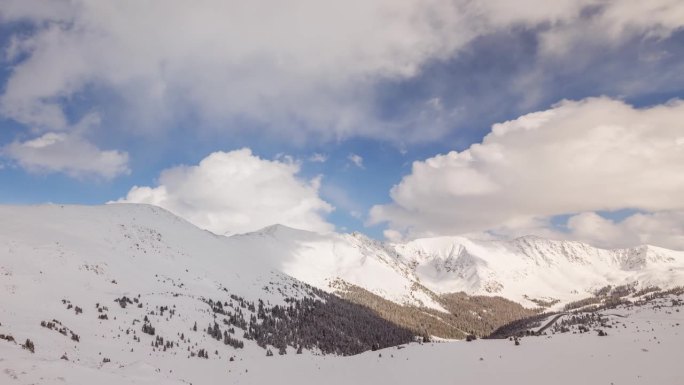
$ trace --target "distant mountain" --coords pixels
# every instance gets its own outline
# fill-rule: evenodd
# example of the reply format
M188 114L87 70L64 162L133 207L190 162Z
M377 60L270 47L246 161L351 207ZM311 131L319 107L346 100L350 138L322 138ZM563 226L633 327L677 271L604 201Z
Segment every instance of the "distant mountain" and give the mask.
M416 277L423 285L437 293L445 293L462 291L472 295L498 295L529 306L531 299L559 300L560 304L588 296L604 286L634 285L638 287L658 286L662 288L668 288L684 284L684 252L665 249L647 245L632 248L608 250L594 247L578 242L549 240L533 236L527 236L508 241L477 241L459 237L445 237L420 239L403 244L393 244L403 264L411 267Z
M503 297L530 307L537 306L533 300L557 301L558 305L586 297L605 286L633 285L638 288L653 286L668 288L684 284L684 253L647 245L624 249L605 250L578 242L549 240L533 236L520 237L511 241L480 241L459 237L442 237L419 239L405 243L386 243L374 240L360 234L318 234L292 229L278 225L253 233L231 237L232 242L263 256L269 256L271 266L279 271L327 291L335 292L339 280L358 286L395 303L444 310L443 305L434 297L449 293L462 292L472 295L494 295Z
M248 234L232 236L228 240L232 249L247 249L249 253L259 257L272 268L285 274L329 292L335 292L342 281L359 287L390 301L403 305L422 306L441 311L446 311L434 298L435 293L418 285L419 281L411 267L403 262L400 254L390 245L369 238L358 233L350 234L319 234L306 231L292 229L281 225L276 225Z

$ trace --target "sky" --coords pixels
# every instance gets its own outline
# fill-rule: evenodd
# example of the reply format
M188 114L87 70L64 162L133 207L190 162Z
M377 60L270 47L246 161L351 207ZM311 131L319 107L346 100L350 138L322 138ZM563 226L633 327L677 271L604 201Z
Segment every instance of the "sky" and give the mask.
M526 235L581 241L604 247L628 247L645 243L684 250L684 62L684 3L678 0L559 0L552 2L537 0L355 0L337 3L308 0L274 1L197 0L193 1L4 0L0 2L0 204L68 203L72 204L143 203L159 205L201 227L219 234L245 233L276 223L314 231L362 232L374 238L398 241L430 236L461 235L485 239L506 239Z

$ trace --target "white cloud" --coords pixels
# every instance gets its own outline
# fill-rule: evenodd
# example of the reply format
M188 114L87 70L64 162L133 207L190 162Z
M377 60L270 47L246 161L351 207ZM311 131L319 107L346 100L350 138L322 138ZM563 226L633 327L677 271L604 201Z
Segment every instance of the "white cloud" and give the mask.
M320 153L314 153L309 157L309 161L311 162L318 163L324 163L328 160L328 156L324 154Z
M591 5L595 7L590 17L579 19L573 23L560 23L554 28L549 29L542 34L542 48L546 53L555 54L566 54L575 45L584 43L599 44L607 43L614 45L634 36L640 36L657 39L667 37L684 25L684 4L678 0L660 0L654 1L622 0L609 2L595 1L585 1L583 5ZM598 35L602 37L599 39L592 38ZM574 2L578 5L582 2Z
M684 172L684 150L680 143L684 113L684 102L678 101L639 110L620 101L605 98L592 98L579 101L563 101L549 110L528 114L514 120L494 125L491 132L482 141L461 152L452 152L414 163L410 174L391 190L392 204L373 206L370 217L372 223L388 221L390 229L410 237L437 234L457 234L488 231L509 236L521 231L555 235L549 224L551 216L589 212L572 218L568 224L572 237L596 241L601 234L591 239L592 226L601 226L614 244L623 245L631 231L634 242L655 240L661 244L677 244L678 240L666 241L666 232L649 225L657 218L670 218L671 212L684 209ZM611 211L627 208L656 213L639 215L616 224L598 220L592 212L604 210Z
M169 0L161 1L5 0L0 11L0 22L24 21L36 27L13 36L6 55L14 66L0 99L0 113L24 124L48 131L69 129L71 123L64 109L79 92L94 88L106 90L127 104L118 109L116 115L133 114L132 121L160 129L179 116L198 116L198 126L231 127L230 121L248 119L260 127L270 128L292 140L305 140L314 135L334 139L357 135L408 141L432 139L444 134L445 127L431 124L450 111L417 109L411 119L425 128L415 131L414 126L381 124L372 112L373 88L377 81L415 76L428 61L451 57L477 37L514 27L541 27L547 52L559 53L589 35L592 42L606 41L613 43L635 34L663 37L684 25L684 5L679 0L627 0L613 1L593 0L523 1L355 0L333 4L314 0L277 1ZM594 6L593 17L586 22L585 9ZM602 33L583 33L593 24Z
M364 158L359 155L354 153L350 153L347 158L347 159L357 167L363 169L364 167L363 159Z
M22 142L14 142L0 148L0 155L14 160L23 168L30 172L43 173L61 172L76 178L89 177L100 177L106 179L111 179L119 175L129 173L127 153L113 150L102 150L83 138L75 134L57 133L47 133L39 137Z
M332 211L333 207L319 197L320 178L307 181L298 178L299 165L293 162L261 159L245 148L237 151L212 153L195 166L179 166L162 171L157 187L133 187L124 198L117 201L125 203L147 203L163 207L197 225L218 234L230 234L250 232L276 223L302 229L323 232L334 230L333 226L324 220L323 215Z
M342 137L359 133L361 123L368 114L366 99L373 97L366 91L370 79L413 76L425 61L453 51L473 35L461 29L462 16L451 3L434 0L397 0L355 1L333 4L311 0L246 2L215 0L186 1L182 0L101 2L53 0L11 0L0 11L0 19L7 21L20 20L32 22L38 27L35 32L16 36L12 47L13 57L18 59L0 102L3 114L22 123L53 130L68 126L62 103L91 84L108 89L130 101L133 112L169 120L168 114L194 113L204 124L225 126L226 121L248 118L265 126L277 123L279 129L290 127L286 134L289 139L306 139L311 132L331 138ZM382 129L363 128L365 134L382 136ZM56 8L54 13L36 11L44 6Z
M576 215L570 218L567 225L569 232L564 236L570 239L580 239L599 246L614 247L632 246L636 244L652 244L668 248L684 250L684 211L666 211L653 213L640 213L632 215L620 221L613 221L600 216L594 213L584 213ZM558 234L561 238L564 234Z

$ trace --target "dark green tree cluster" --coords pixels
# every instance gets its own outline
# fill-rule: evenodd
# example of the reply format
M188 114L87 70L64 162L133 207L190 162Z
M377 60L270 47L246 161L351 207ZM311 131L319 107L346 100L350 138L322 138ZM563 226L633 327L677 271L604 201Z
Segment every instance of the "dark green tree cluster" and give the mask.
M23 348L31 352L31 353L35 353L35 346L33 342L29 339L26 339L25 343L22 346L21 344L22 348Z
M155 335L155 329L151 324L147 316L145 316L143 325L142 326L142 332L151 335Z
M224 344L239 348L244 347L244 342L233 336L236 329L242 329L242 338L256 341L258 345L265 349L269 346L275 347L280 355L286 354L289 345L299 353L304 349L316 349L326 354L350 355L359 353L375 347L382 348L410 342L415 334L384 319L369 309L307 285L308 296L301 298L286 298L284 305L271 306L259 299L256 304L235 295L231 295L231 301L205 300L216 318L221 315L227 329L223 330L216 320L206 328L206 333L216 340L223 340ZM250 312L249 321L244 316Z
M276 347L280 354L285 354L287 345L298 349L317 349L326 354L348 355L357 354L375 347L382 348L410 342L415 334L407 329L398 326L380 317L370 309L316 289L310 288L313 295L299 299L289 298L287 306L276 305L271 307L259 301L256 315L252 315L245 336L256 341L259 346L265 347L269 345Z
M55 319L51 321L41 321L40 325L45 328L56 331L65 336L70 335L72 340L76 342L80 342L80 337L75 333L71 330L65 326L63 326L61 322Z
M127 308L125 307L129 304L133 304L133 301L129 298L125 296L120 297L122 298L115 298L117 299L113 300L119 304L121 308Z
M465 339L469 333L476 336L487 336L499 327L513 321L531 316L539 313L540 309L526 309L521 305L501 297L483 296L471 296L464 293L452 293L439 296L434 294L432 299L449 312L447 313L424 307L401 305L383 298L360 287L344 282L337 282L339 290L338 294L348 300L371 309L381 317L395 324L408 329L419 335L431 335L446 338ZM416 284L416 290L422 290L427 293L426 289Z
M157 335L154 342L153 341L152 346L156 348L160 348L164 351L165 351L174 347L174 342L168 340L164 341L166 340L161 336Z
M4 340L10 342L15 342L15 340L13 336L11 335L0 334L0 340Z
M541 322L545 320L549 317L555 315L555 313L541 313L533 316L515 320L501 326L488 335L486 338L491 339L499 339L529 335L528 330L536 327L541 326Z

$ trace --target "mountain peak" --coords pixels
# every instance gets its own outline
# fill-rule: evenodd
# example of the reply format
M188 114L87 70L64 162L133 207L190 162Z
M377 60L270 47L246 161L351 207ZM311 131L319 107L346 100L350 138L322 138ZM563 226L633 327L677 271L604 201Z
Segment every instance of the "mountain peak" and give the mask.
M294 228L283 224L275 224L264 227L258 230L241 234L228 235L231 237L240 237L267 236L282 239L308 239L321 236L321 234L312 231Z

